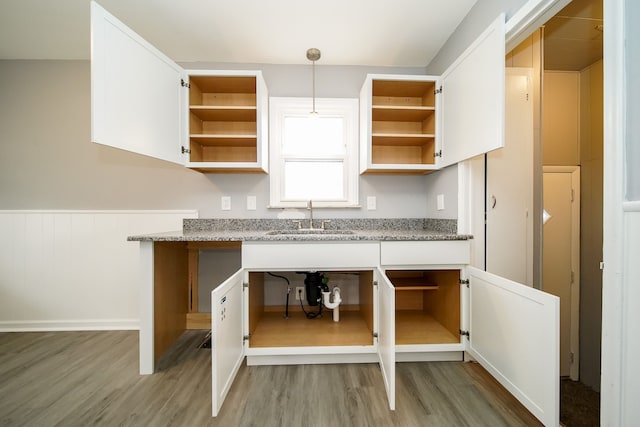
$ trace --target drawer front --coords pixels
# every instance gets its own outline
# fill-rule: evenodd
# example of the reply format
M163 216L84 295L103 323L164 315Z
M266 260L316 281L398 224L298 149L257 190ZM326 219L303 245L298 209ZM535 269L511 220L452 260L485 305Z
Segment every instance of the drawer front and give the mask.
M378 266L380 257L379 242L373 242L248 242L244 242L242 246L242 267L250 269L291 269L320 270L333 269L370 268Z
M399 242L381 242L381 265L440 265L467 265L470 261L470 245L468 240L452 240L448 241L421 241Z

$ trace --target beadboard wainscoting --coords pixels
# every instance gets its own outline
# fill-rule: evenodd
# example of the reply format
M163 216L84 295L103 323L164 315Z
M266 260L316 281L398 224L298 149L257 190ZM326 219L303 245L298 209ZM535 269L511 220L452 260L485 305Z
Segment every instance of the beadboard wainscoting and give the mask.
M194 210L94 211L46 211L42 210L16 211L0 211L0 332L17 331L100 330L139 329L139 242L128 242L126 236L182 229L182 218L198 218L198 212Z

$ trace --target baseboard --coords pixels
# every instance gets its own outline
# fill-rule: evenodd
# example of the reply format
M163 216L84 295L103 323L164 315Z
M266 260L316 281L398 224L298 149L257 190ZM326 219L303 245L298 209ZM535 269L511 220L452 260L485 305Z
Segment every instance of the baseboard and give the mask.
M139 319L82 319L80 320L35 320L13 321L0 321L0 332L37 332L60 331L89 331L112 330L139 330Z

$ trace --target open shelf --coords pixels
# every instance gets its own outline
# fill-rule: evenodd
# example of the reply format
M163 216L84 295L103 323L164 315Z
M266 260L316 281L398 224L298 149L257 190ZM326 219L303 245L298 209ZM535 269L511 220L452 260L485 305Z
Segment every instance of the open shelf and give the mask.
M419 76L414 76L409 79L398 79L372 78L371 83L370 103L371 109L369 129L370 133L365 148L370 150L370 164L363 172L371 173L390 172L396 171L400 173L427 173L436 165L436 80L425 80Z
M321 317L308 319L300 309L299 302L292 298L288 318L284 317L285 309L281 306L265 306L265 273L253 272L249 273L249 329L250 335L249 348L288 347L343 346L362 346L373 345L373 271L359 271L357 282L352 284L358 291L358 303L353 305L340 304L340 322L333 322L332 310L325 309ZM316 312L317 307L304 306L307 311Z
M432 344L439 344L460 343L460 333L454 334L429 314L421 310L403 310L396 312L396 345L403 345Z
M460 286L459 282L460 274L459 270L390 270L385 273L396 289L396 345L441 344L460 343Z
M330 309L320 318L308 320L301 311L290 311L288 319L284 318L284 312L267 312L263 313L250 339L250 347L254 348L263 347L291 347L372 345L373 341L372 332L367 326L360 311L345 311L341 310L339 322L333 322Z
M240 163L244 164L257 162L259 146L258 137L258 109L256 76L190 75L189 102L189 127L190 147L189 163L206 163L210 164L221 163ZM258 165L255 170L261 172Z

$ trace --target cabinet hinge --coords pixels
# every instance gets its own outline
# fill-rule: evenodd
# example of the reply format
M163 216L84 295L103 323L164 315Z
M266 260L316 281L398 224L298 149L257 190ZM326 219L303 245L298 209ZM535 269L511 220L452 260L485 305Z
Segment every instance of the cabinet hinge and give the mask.
M571 202L574 202L575 200L575 190L573 189L571 189Z
M187 153L185 154L190 154L191 152L191 150L186 148L187 147L181 146L181 153L183 154Z
M459 330L460 335L465 336L466 336L468 340L470 337L470 333L469 331Z
M570 282L571 283L573 284L575 281L575 272L573 271L571 271L571 275Z
M373 336L374 338L378 338L378 333L377 332L373 332Z
M243 283L243 288L247 289L248 287L249 289L249 283Z
M190 88L190 84L188 83L183 79L181 79L180 82L182 87Z
M462 285L467 285L465 286L469 287L470 281L469 279L459 279L459 284Z
M378 281L374 280L373 282L373 286L377 287L378 285Z
M434 153L434 157L440 157L441 159L442 155L442 150L440 150Z
M250 339L250 335L244 335L243 338L243 342L245 342L249 340Z
M441 94L443 91L443 89L441 85L438 89L434 90L434 95Z

